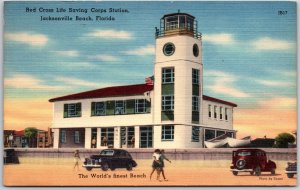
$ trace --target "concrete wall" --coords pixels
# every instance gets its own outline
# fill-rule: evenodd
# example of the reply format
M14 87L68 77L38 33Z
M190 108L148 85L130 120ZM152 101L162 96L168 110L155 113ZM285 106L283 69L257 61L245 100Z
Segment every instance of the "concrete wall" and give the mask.
M166 156L171 160L232 160L232 151L237 149L229 148L224 149L165 149ZM60 158L64 158L73 157L74 151L77 149L71 148L56 149L48 148L16 148L15 151L19 157L37 157ZM267 153L267 157L272 160L293 161L297 160L297 148L281 149L267 148L263 148ZM125 149L128 150L134 159L152 159L152 155L155 149ZM78 149L80 153L81 158L89 157L90 155L97 154L102 150L100 149Z

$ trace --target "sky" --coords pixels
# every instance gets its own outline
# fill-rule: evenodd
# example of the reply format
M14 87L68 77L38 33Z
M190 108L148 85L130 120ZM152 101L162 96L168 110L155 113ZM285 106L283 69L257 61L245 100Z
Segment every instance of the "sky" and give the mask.
M202 33L202 46L204 74L203 78L204 86L204 94L236 103L238 107L234 109L234 129L238 131L237 136L242 137L250 135L254 137L273 137L282 132L293 132L297 128L296 61L296 3L290 2L112 2L5 2L4 19L4 128L20 130L29 127L36 127L40 129L46 129L51 126L52 114L52 104L48 102L50 98L109 86L144 83L145 77L152 75L155 61L155 27L159 27L161 17L166 14L180 11L195 16L198 22L198 32ZM41 21L41 16L46 17L91 17L94 21ZM108 17L115 17L114 21L97 21L95 16ZM69 12L69 8L87 10L87 13L81 12ZM109 12L109 8L128 10L128 12ZM106 10L106 12L91 12L92 8ZM67 11L61 13L61 7ZM53 8L55 12L46 12ZM56 12L57 7L60 11Z

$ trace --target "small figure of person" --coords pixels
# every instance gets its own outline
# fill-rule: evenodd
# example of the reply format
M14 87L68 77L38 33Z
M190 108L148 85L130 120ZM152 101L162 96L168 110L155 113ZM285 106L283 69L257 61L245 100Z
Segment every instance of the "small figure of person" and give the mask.
M135 138L134 135L131 139L131 144L133 149L135 146Z
M107 137L105 135L102 140L103 144L103 146L107 146Z
M96 148L96 138L94 136L91 143L92 147L92 148Z
M74 167L73 169L74 171L77 166L77 171L79 171L79 163L80 159L79 150L75 150L74 155Z
M165 176L164 169L164 160L166 160L170 163L172 162L166 157L164 153L165 153L163 149L160 151L160 156L161 168L161 172L163 177L165 181L168 181Z
M161 181L160 178L161 168L160 155L161 157L160 150L158 149L156 149L153 154L152 170L150 174L150 181L155 170L157 173L157 180L160 181Z

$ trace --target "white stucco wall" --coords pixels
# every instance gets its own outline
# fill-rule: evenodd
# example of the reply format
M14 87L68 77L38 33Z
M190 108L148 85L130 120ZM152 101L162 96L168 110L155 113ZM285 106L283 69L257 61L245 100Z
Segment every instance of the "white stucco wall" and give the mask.
M107 98L87 99L67 101L62 101L54 102L54 109L53 124L52 128L69 128L92 127L99 127L122 126L148 125L152 123L152 116L153 110L151 110L151 113L141 114L118 115L100 116L91 116L91 102L104 101L115 100L138 99L142 99L146 97L142 96L129 96L127 97L115 97ZM78 103L81 102L82 109L82 113L81 117L64 118L63 112L64 104L71 103Z
M156 39L156 61L154 71L155 76L154 97L154 123L160 123L161 119L162 81L162 68L173 67L174 69L175 82L174 83L174 123L191 123L192 115L192 69L198 69L200 72L199 81L200 79L200 90L199 94L200 100L200 106L201 108L202 87L202 80L203 76L202 67L201 40L189 36L184 35L180 36L169 36ZM173 43L175 46L175 51L173 55L167 56L163 53L163 49L164 45L169 42ZM197 44L199 48L199 54L197 58L193 54L193 44ZM201 109L199 111L201 116Z
M203 101L203 108L202 106L203 112L203 125L207 127L217 128L233 130L233 107L231 106L215 102L204 100ZM208 108L210 104L212 107L211 118L209 118L208 112ZM214 118L214 106L217 106L217 118ZM223 107L223 119L220 119L220 107ZM228 120L225 120L225 108L228 108Z

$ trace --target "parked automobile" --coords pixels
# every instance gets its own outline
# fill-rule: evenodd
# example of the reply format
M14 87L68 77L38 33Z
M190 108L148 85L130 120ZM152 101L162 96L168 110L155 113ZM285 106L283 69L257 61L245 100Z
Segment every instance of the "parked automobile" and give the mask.
M8 164L11 163L15 164L19 164L19 160L14 149L8 148L10 149L4 149L4 153L3 158L4 164Z
M133 160L131 156L126 150L120 149L104 149L97 155L93 155L89 157L91 158L85 158L85 160L83 166L84 167L89 171L93 169L94 168L100 168L104 171L106 171L109 169L114 170L117 168L125 168L130 171L132 168L137 166L137 163Z
M256 176L260 176L262 171L263 172L269 172L273 175L275 175L276 166L275 162L271 161L272 160L267 160L266 152L260 149L239 149L237 150L232 152L232 162L231 167L230 167L233 174L234 175L238 175L239 172L248 172L252 175L255 174Z
M288 161L287 166L285 170L285 174L286 173L288 178L293 178L296 173L297 175L297 162L289 162Z

